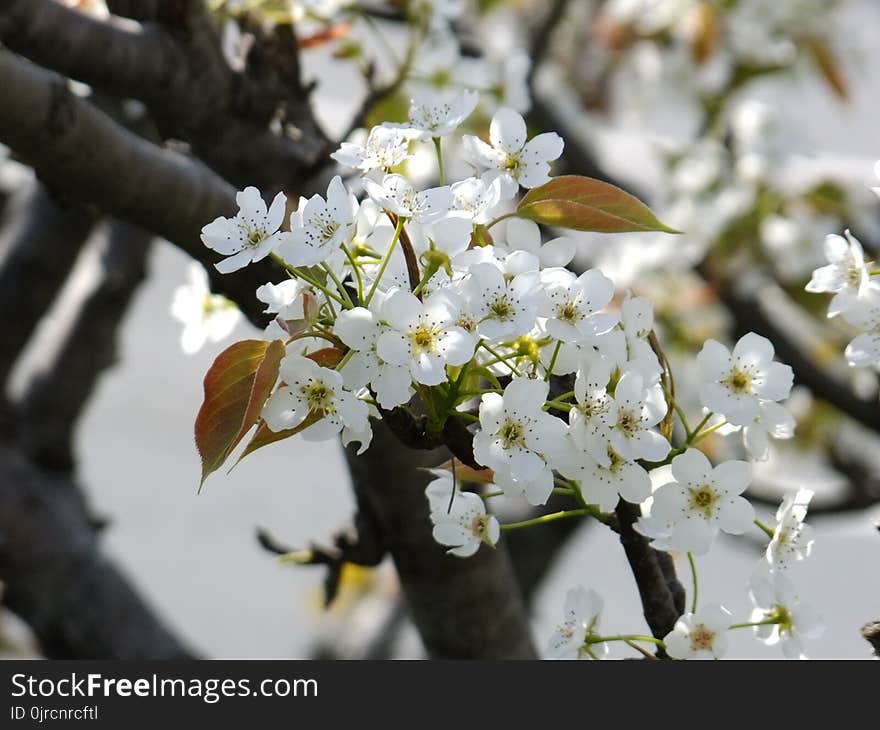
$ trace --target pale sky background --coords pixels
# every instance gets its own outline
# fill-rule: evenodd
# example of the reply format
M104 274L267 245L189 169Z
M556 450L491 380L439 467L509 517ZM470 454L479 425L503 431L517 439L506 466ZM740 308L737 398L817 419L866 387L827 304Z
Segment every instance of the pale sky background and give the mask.
M111 519L104 546L175 629L199 651L210 657L307 657L320 620L314 608L323 576L322 569L282 567L255 544L254 527L263 525L284 542L304 546L311 540L323 541L349 518L354 507L338 443L312 444L294 438L250 456L228 476L217 472L197 496L199 465L191 428L202 397L201 381L214 356L228 343L210 347L189 358L178 347L179 328L167 313L173 290L185 281L185 256L166 245L157 245L150 263L151 278L138 295L122 336L120 365L105 375L78 432L79 471L97 513ZM807 644L812 657L866 657L870 653L858 630L865 621L880 618L880 536L871 523L880 513L813 520L817 539L813 557L793 575L804 596L818 607L829 625L824 636ZM880 154L877 95L880 67L876 54L864 53L863 61L849 64L854 102L842 108L816 83L762 87L760 96L778 102L779 108L818 150L849 157L868 168ZM569 544L540 593L534 612L535 638L541 647L560 616L566 588L580 584L601 592L607 605L602 627L610 633L645 631L637 594L616 536L592 524ZM699 560L702 602L722 600L740 621L748 617L747 580L759 553L751 543L722 538L710 554ZM319 110L330 129L342 127L351 112L351 85L339 64L315 50L306 54L307 68L322 75ZM603 155L620 174L649 176L638 146L619 133ZM880 26L880 7L866 1L848 20L852 48L873 49L872 31ZM731 657L778 657L781 652L759 645L744 631L733 642ZM243 324L233 335L238 340L255 334ZM690 585L685 559L678 566L683 583Z

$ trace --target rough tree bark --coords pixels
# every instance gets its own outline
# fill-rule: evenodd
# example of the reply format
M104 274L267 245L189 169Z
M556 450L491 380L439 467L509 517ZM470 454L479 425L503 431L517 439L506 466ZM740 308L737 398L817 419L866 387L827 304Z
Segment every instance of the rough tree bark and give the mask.
M396 438L383 423L374 423L373 445L360 457L350 448L346 453L358 500L366 502L379 527L383 542L394 559L412 616L430 656L437 658L525 659L535 657L523 600L503 538L495 550L482 549L473 557L465 561L447 555L444 548L430 539L431 525L424 489L432 477L425 469L447 460L449 455L445 450L422 451L400 448Z

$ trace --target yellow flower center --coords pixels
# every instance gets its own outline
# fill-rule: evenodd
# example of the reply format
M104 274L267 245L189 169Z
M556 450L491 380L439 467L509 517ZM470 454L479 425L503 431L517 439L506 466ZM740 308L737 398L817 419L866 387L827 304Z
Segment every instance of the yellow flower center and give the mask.
M690 496L689 505L690 510L702 513L707 519L713 516L715 504L720 496L707 484L697 488L688 487L688 491Z
M323 414L332 413L334 409L332 404L333 394L333 390L321 381L312 381L301 389L310 410L314 412L318 412Z
M502 426L498 433L503 445L506 449L515 446L524 446L524 431L521 424L512 420L508 419Z
M710 630L703 624L699 624L690 632L691 649L695 651L706 650L711 650L715 637L715 633Z
M436 334L427 324L419 324L409 335L414 354L419 354L427 352L430 353L436 351Z
M737 368L733 368L727 378L721 382L726 385L733 391L738 394L748 394L752 393L752 378L749 372L743 369Z

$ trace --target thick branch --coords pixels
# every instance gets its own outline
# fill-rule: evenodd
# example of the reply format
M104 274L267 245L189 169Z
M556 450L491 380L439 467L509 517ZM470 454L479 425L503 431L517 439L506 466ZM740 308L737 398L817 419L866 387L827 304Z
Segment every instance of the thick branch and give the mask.
M671 631L685 607L685 595L683 587L677 579L671 557L666 553L653 549L647 539L635 531L633 527L640 514L639 506L621 500L616 511L619 520L620 532L620 541L623 546L640 594L645 618L652 633L657 638L662 638Z
M150 23L142 25L96 19L63 6L53 0L0 0L0 38L6 46L39 64L113 94L142 100L149 108L163 135L188 141L200 158L237 184L280 188L300 182L325 156L326 141L309 114L299 114L300 134L295 138L269 129L275 111L291 90L268 76L268 84L254 78L243 84L224 59L213 23L202 3L188 0L170 4L162 16L168 28ZM308 97L301 97L301 106L308 108Z
M0 50L0 139L32 166L40 177L55 188L74 198L96 204L104 211L139 226L178 245L208 267L214 289L231 297L254 322L266 321L252 292L264 282L283 278L280 269L266 260L235 273L221 277L212 266L218 257L203 246L200 239L201 227L218 216L235 214L235 189L201 163L169 150L162 149L120 126L87 101L70 94L61 78L36 67L4 50Z
M0 383L5 383L19 356L68 275L81 248L93 228L95 218L92 212L77 204L64 205L57 202L39 182L34 182L30 190L25 192L20 215L14 217L11 224L4 232L2 246L9 252L0 271L0 316L4 322L3 335L0 339Z
M526 612L503 540L495 550L483 546L473 558L463 560L447 555L443 547L433 541L424 489L430 475L418 469L444 461L444 453L401 450L398 442L384 424L376 422L374 426L373 445L363 456L356 457L351 449L346 452L357 496L368 503L380 526L388 549L394 559L412 616L428 652L433 658L534 658Z
M102 372L115 363L117 331L140 284L146 276L146 258L149 250L150 236L126 223L114 221L108 225L105 237L97 241L89 262L99 283L81 304L75 320L64 333L51 362L45 370L33 376L20 408L21 440L24 451L37 463L50 469L73 470L73 436L75 424L92 393ZM60 394L57 388L62 382L65 386Z
M122 574L118 572L99 547L94 529L87 520L76 486L64 478L50 476L38 470L17 451L0 444L0 579L7 585L3 601L33 628L45 656L52 658L135 659L164 659L187 658L190 652L163 626Z

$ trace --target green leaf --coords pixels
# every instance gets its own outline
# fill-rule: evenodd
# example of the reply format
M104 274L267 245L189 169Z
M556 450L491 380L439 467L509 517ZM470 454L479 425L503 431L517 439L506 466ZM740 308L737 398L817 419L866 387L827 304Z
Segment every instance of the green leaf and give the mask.
M195 422L195 439L202 463L201 485L210 474L220 468L234 448L259 419L263 407L277 379L281 360L286 352L282 341L245 340L234 344L222 352L212 365L204 379L204 400Z
M662 223L646 205L630 194L611 184L587 177L568 175L553 178L547 183L531 190L524 196L517 209L518 216L543 224L577 230L607 233L657 231L671 233L681 233Z

